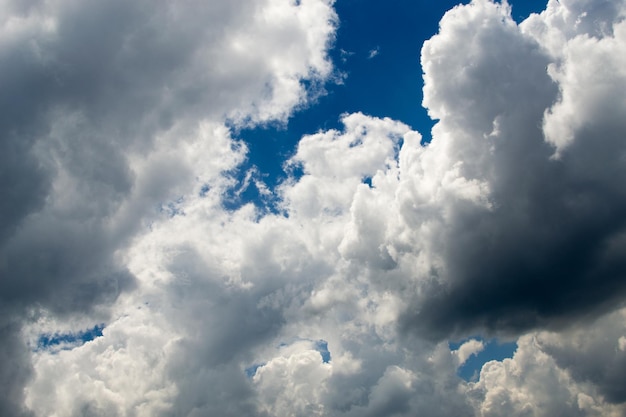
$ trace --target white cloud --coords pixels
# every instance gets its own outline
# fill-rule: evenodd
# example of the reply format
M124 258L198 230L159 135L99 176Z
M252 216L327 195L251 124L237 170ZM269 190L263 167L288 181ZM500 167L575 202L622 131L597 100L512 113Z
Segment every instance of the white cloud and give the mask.
M280 416L292 415L297 416L324 416L325 412L322 397L327 389L326 382L332 372L332 365L323 362L319 352L308 342L301 342L281 348L281 355L272 359L262 366L258 368L253 380L260 394L266 402L262 407L269 415Z
M281 199L280 214L263 214L252 205L229 211L222 207L224 193L235 184L227 172L241 166L247 151L226 126L226 118L238 125L284 119L307 98L301 79L323 82L332 70L325 53L336 23L330 2L313 0L248 2L240 0L188 8L177 5L116 2L91 7L66 1L4 7L0 55L16 58L17 51L29 51L0 74L6 85L43 86L14 105L0 104L15 112L0 117L0 129L23 142L2 141L6 178L21 178L8 188L17 209L2 206L0 269L9 279L1 282L0 353L13 366L0 371L0 381L11 387L0 399L0 414L19 415L26 405L35 416L115 415L130 416L276 415L375 416L619 415L623 414L624 312L612 312L623 298L624 196L623 94L623 1L549 2L547 10L518 27L510 18L508 6L480 0L453 9L442 19L440 32L423 46L425 104L437 122L430 145L420 146L421 135L400 122L357 113L342 116L343 128L304 136L287 165L302 167L303 177L290 177L273 192ZM451 354L445 339L478 333L520 336L514 358L486 363L476 383L465 383L455 370L485 346L473 339ZM28 352L22 339L33 340L40 332L86 328L94 321L107 323L102 336L71 350ZM326 340L331 359L324 362L315 341ZM586 54L602 62L582 60Z
M239 166L247 149L231 138L226 122L242 125L286 120L295 107L302 105L331 74L332 66L326 55L337 21L329 1L308 0L296 3L235 1L186 4L117 1L95 4L61 0L50 2L8 2L0 10L0 56L6 64L0 72L0 83L10 87L1 98L0 185L12 203L0 206L0 264L2 309L0 351L7 353L14 365L1 373L14 381L0 400L0 414L20 415L23 385L31 371L26 351L20 355L19 326L45 317L33 326L52 333L59 328L41 328L41 323L68 325L79 314L87 321L108 323L106 334L96 342L49 357L36 357L37 377L28 391L27 403L41 415L59 415L140 412L155 416L181 392L167 387L168 354L147 365L137 354L150 350L139 329L138 352L125 353L121 346L134 340L131 331L116 339L112 330L135 328L135 309L156 290L129 270L128 249L154 222L189 210L187 203L203 189L208 207L219 208L223 191L232 184L225 172ZM49 378L64 378L57 390L48 391ZM136 291L128 303L115 301L130 290ZM158 333L164 322L149 322L149 331ZM179 334L163 330L164 340L169 344ZM137 370L121 375L114 362ZM76 382L84 382L85 390L73 397ZM75 360L86 368L63 366ZM309 80L312 87L306 90L302 81ZM147 384L138 383L145 375Z
M474 356L483 351L485 347L483 342L475 339L471 339L464 343L456 350L452 351L453 355L457 358L458 366L462 366L471 356Z
M432 253L427 259L442 258L432 268L435 282L404 320L407 326L425 327L441 337L450 332L485 327L495 330L528 328L568 319L568 315L592 310L605 302L616 303L623 292L614 290L622 266L616 255L623 248L621 212L626 201L616 179L624 172L622 133L625 127L617 111L603 112L598 100L579 100L575 105L581 121L580 127L572 126L573 140L557 161L552 158L555 152L549 133L542 126L573 84L555 76L550 68L585 67L571 51L576 48L584 55L584 35L574 36L568 31L561 34L568 46L556 57L540 35L532 35L528 26L519 27L510 19L508 8L485 1L477 1L468 6L454 8L442 19L440 33L424 44L422 62L425 73L424 102L432 116L441 120L433 130L433 143L422 152L422 162L412 166L423 166L425 180L413 185L413 195L423 195L430 207L416 204L418 198L410 197L405 214L413 231L424 227L434 237L426 242ZM614 92L623 90L624 81L619 75L602 77L610 104L620 108L624 97ZM608 23L617 35L621 20L618 12ZM619 50L610 33L597 41ZM604 55L612 65L620 65L622 54ZM589 297L588 286L594 281L594 295ZM597 120L588 118L587 114L604 115ZM593 1L582 9L597 7ZM558 33L561 28L545 24ZM565 7L552 2L550 8ZM623 2L615 2L618 11ZM589 82L590 91L596 88Z
M612 135L599 138L586 138L580 134L586 129L592 129L611 124L623 114L626 106L621 89L615 86L623 86L626 81L624 41L626 37L626 24L620 18L626 14L624 2L602 2L573 2L551 3L544 13L530 17L522 26L523 31L537 40L552 56L553 61L548 68L549 75L559 84L560 94L559 100L547 111L543 126L547 141L555 145L558 156L572 141L590 140L597 146L600 140L603 147L611 147Z
M378 47L375 48L369 51L368 55L368 59L371 59L379 55L380 51L380 48Z
M587 381L577 381L567 370L560 367L558 361L544 349L538 336L528 335L518 339L518 349L512 359L506 359L502 362L494 361L486 363L482 368L479 382L469 384L469 396L475 399L476 412L478 416L549 416L561 414L565 415L596 416L622 416L624 411L623 406L617 406L605 401L595 386Z
M120 317L104 329L103 336L72 350L59 352L52 355L45 351L38 352L33 358L37 376L27 389L26 404L37 415L48 416L99 415L127 415L132 409L135 416L153 416L167 411L178 390L175 384L167 379L164 369L176 343L175 333L157 312L136 305L126 317Z

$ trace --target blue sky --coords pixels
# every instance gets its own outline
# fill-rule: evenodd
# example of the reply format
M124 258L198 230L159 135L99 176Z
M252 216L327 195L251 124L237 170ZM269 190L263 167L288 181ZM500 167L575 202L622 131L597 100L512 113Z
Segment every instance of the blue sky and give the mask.
M104 324L100 324L93 327L93 328L73 333L42 334L37 342L37 349L48 349L52 350L59 349L71 349L93 340L98 337L103 336L102 331L104 328Z
M262 179L270 186L285 178L282 162L294 153L296 145L303 135L340 127L340 116L344 113L360 112L377 117L389 117L403 122L421 133L425 141L430 140L430 130L434 123L422 105L422 70L420 64L420 55L422 43L438 32L439 21L446 11L461 3L457 1L429 1L393 0L383 3L373 0L339 0L334 4L339 18L339 26L333 46L329 53L335 66L336 76L341 79L340 83L329 82L325 86L326 91L317 101L294 113L286 125L271 123L267 126L239 131L238 137L244 139L250 149L248 167L255 165L263 175ZM511 1L513 18L520 22L534 12L540 12L545 6L545 1ZM235 204L258 200L260 196L252 186ZM244 169L239 177L243 178Z
M512 358L517 348L517 343L508 341L501 341L497 339L490 339L486 340L480 337L476 337L475 340L483 341L484 348L480 351L472 355L458 368L457 373L460 377L468 381L477 381L481 368L486 362L494 360L501 361L506 358ZM458 350L461 345L470 339L464 339L461 342L449 343L450 350Z

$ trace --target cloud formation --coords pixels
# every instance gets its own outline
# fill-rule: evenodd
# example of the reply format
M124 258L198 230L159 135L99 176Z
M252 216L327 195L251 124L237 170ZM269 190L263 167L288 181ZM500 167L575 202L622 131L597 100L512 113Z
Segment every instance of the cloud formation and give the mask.
M558 30L552 20L577 12L568 2L551 2L547 10L517 26L507 15L507 8L476 1L472 6L454 9L442 20L440 33L425 44L422 54L425 77L425 103L432 117L441 119L433 131L433 144L423 152L423 158L437 158L436 166L442 172L436 193L444 195L459 184L472 191L473 200L461 204L450 198L435 203L443 218L435 220L442 264L433 269L438 285L404 322L442 335L474 327L513 332L538 326L565 326L572 318L610 309L622 302L624 290L623 247L625 195L619 180L624 174L623 105L624 72L620 64L623 33L623 5L617 3L618 14L593 16L594 24L604 27L607 32L590 34L581 22L579 32ZM417 215L411 227L432 219ZM565 112L575 114L576 124L565 121ZM453 187L445 185L444 177L454 175ZM590 45L601 58L589 60ZM603 72L598 83L600 67L615 68L615 72ZM559 40L562 44L559 49L549 49ZM600 22L601 16L616 20Z
M19 330L23 323L52 322L50 331L76 330L111 320L109 308L123 292L138 291L139 280L130 271L123 256L139 232L143 233L155 219L179 209L180 197L206 188L214 199L231 181L224 174L244 159L245 146L232 139L225 123L240 125L285 120L295 107L303 104L333 69L325 55L337 21L328 1L285 3L280 1L194 2L186 3L113 1L95 5L62 0L50 2L5 2L0 11L2 69L0 82L7 87L1 99L0 185L4 194L0 208L0 313L1 349L11 359L3 369L13 388L1 393L2 415L20 415L22 386L27 378L30 360ZM78 399L57 413L96 414L97 410ZM54 402L32 404L33 409L52 406Z
M278 203L269 214L251 204L228 210L223 199L237 185L231 172L242 167L248 149L236 139L236 127L285 120L331 76L332 66L326 55L338 20L328 0L287 2L275 0L181 4L109 2L96 6L61 0L53 2L7 3L1 11L0 55L10 64L0 71L1 82L16 91L1 98L0 186L9 198L0 208L0 356L4 357L0 380L8 389L0 395L0 415L51 416L427 416L624 416L626 408L624 301L626 195L621 180L626 175L625 110L626 2L616 0L554 1L518 26L511 18L509 5L480 0L452 9L441 21L440 30L422 49L425 106L437 121L429 145L421 145L421 135L402 122L355 113L341 116L343 128L305 135L284 165L289 177L271 192ZM475 383L457 377L456 369L484 346L474 339L451 352L447 341L478 335L504 335L518 340L513 358L486 363ZM41 334L82 331L103 322L102 336L69 350L53 351L35 343Z

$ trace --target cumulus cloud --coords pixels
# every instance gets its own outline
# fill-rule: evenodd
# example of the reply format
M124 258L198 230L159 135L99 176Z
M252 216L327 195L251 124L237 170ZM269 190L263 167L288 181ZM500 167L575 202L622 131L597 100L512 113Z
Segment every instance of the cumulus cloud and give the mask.
M95 6L62 0L54 2L7 3L2 9L0 52L10 64L0 72L2 83L22 92L2 99L1 185L13 203L0 205L0 354L10 365L0 371L7 389L0 397L0 414L43 416L373 416L624 415L624 312L624 215L626 199L621 183L626 167L624 140L624 1L550 1L545 10L517 26L507 5L480 0L453 9L441 20L440 32L423 46L424 104L436 122L429 145L422 146L420 134L399 121L356 113L341 116L342 128L304 136L284 166L290 177L272 191L277 209L269 214L251 204L226 210L223 196L237 185L229 173L241 167L248 151L231 127L285 120L333 71L325 54L337 22L330 2L318 0L192 4L110 2ZM475 383L457 377L456 368L485 346L473 339L451 353L447 340L479 333L520 337L514 358L485 363ZM39 334L87 330L97 323L107 323L100 336L84 344L56 352L35 346Z
M327 388L326 381L331 373L331 365L320 360L320 353L309 343L303 342L281 348L281 355L272 359L257 370L253 378L254 383L258 386L259 393L267 400L266 405L268 414L272 415L323 416L325 412L322 397Z
M512 358L501 361L491 361L484 365L481 371L479 381L468 385L468 396L474 399L477 416L545 416L560 415L583 416L624 416L624 407L617 404L602 391L607 387L599 386L589 380L582 379L565 366L559 356L545 348L542 339L546 334L522 336L518 341L518 349ZM569 354L578 355L578 359L585 363L583 358L585 346L574 347L570 345ZM566 334L562 339L566 343L571 339ZM561 339L560 335L552 334L553 339ZM596 357L597 362L604 362L603 357ZM610 359L604 364L610 366ZM597 346L604 343L597 341ZM606 346L611 346L611 341Z
M605 54L602 66L619 65L623 55L618 52L623 23L618 12L604 26L612 30L590 37L582 23L579 30L557 31L550 36L537 22L542 20L549 26L556 8L566 14L577 10L567 2L551 2L547 11L518 27L510 18L508 8L479 0L468 7L458 7L443 17L440 33L425 44L421 55L425 73L424 103L432 116L441 120L433 130L434 143L423 151L423 158L435 158L440 180L432 194L445 196L460 185L472 191L473 201L459 202L459 196L441 198L434 208L443 213L439 219L411 213L411 228L434 221L441 264L433 268L436 284L404 319L404 323L439 335L474 328L485 328L495 331L528 329L537 326L561 326L574 317L610 309L623 299L623 245L625 196L619 180L623 175L623 119L620 115L624 100L622 70L602 76L602 86L597 86L597 69L584 51L590 41L614 52ZM559 141L551 130L565 107L575 111L577 122L559 130ZM558 54L549 46L554 37L565 44ZM603 101L593 98L601 93L599 89L608 93ZM565 73L577 72L575 83ZM444 181L450 175L458 176L449 184ZM622 2L616 2L617 9L623 10ZM425 177L438 175L430 170Z
M5 6L2 16L3 42L0 52L9 64L1 73L2 83L15 89L15 94L3 94L3 151L2 178L11 199L3 199L2 234L3 301L20 304L28 296L52 309L68 308L67 292L73 302L84 300L86 307L94 304L89 298L112 291L106 285L116 286L119 292L133 284L122 268L115 267L114 253L142 224L142 216L156 205L178 197L195 185L195 177L208 181L241 162L243 151L220 126L228 118L237 123L256 123L285 118L295 106L302 103L306 95L301 79L323 80L332 69L324 54L334 29L334 13L327 3L314 1L280 7L280 2L267 1L252 7L243 1L198 5L110 2L93 7L70 1L34 2L29 7ZM38 280L42 273L61 277Z
M111 320L111 307L121 294L138 289L139 281L129 268L124 255L138 233L143 233L157 219L183 213L183 196L207 189L207 200L215 200L232 181L224 174L243 161L246 147L232 138L226 124L239 126L285 120L296 106L303 105L333 70L326 55L337 21L329 1L284 2L271 0L260 2L112 2L93 4L64 0L49 2L6 2L0 9L0 57L6 64L0 72L0 82L7 87L0 99L0 185L4 194L0 206L0 322L2 351L11 357L11 389L2 392L3 415L20 415L22 386L30 373L28 355L19 330L25 322L43 331L75 331ZM108 407L126 387L113 384L106 393L93 389L95 402L67 397L73 391L53 390L44 395L58 394L60 403L43 399L29 405L34 410L50 416L53 410L66 415L119 414L134 402ZM90 376L96 385L107 379L104 373ZM142 361L131 355L129 360L141 369ZM61 327L43 328L42 322ZM103 339L116 339L110 332Z

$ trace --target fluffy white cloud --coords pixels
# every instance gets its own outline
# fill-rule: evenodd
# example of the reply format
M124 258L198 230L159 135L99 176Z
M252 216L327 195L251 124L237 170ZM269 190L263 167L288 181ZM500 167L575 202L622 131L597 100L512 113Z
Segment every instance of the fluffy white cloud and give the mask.
M626 25L620 20L626 13L625 5L621 2L561 2L551 1L544 13L532 16L522 24L522 30L540 43L551 56L551 63L548 69L549 74L559 86L560 98L546 113L543 126L547 141L556 146L556 154L560 155L567 146L574 141L581 145L590 140L596 147L600 143L608 153L612 147L620 146L621 137L615 138L608 132L600 138L584 132L614 125L626 109L621 87L626 82L624 41L626 37Z
M481 340L471 339L464 343L457 349L451 352L456 356L459 366L463 365L470 357L476 355L484 350L484 344Z
M322 83L332 71L325 54L336 21L329 1L214 2L193 5L110 2L97 7L61 0L25 6L9 3L2 9L0 54L11 58L0 79L10 85L40 87L15 104L0 103L14 113L1 115L3 168L1 183L16 204L1 206L0 253L0 355L13 365L0 371L0 381L13 381L0 399L0 414L47 416L379 416L624 415L624 312L614 310L623 299L626 197L621 182L626 170L624 140L624 1L551 1L544 12L517 26L507 5L480 0L452 9L441 21L440 32L422 48L426 105L437 122L430 145L420 146L421 136L403 123L357 113L342 116L343 128L304 136L285 168L301 167L302 176L291 176L274 191L281 212L265 214L251 204L232 211L223 209L224 194L234 185L228 172L240 166L248 151L226 126L282 120L307 98L302 79ZM486 363L477 382L467 383L456 375L457 367L484 347L474 339L452 353L445 340L477 333L521 336L514 358ZM107 322L101 337L67 351L27 350L41 332L83 330L97 322Z
M496 330L514 330L552 324L609 304L615 305L622 296L621 273L623 265L617 253L623 252L623 212L626 199L618 179L624 174L623 147L623 120L618 110L603 112L600 101L580 99L577 103L580 124L560 131L570 142L565 149L558 148L549 130L550 120L578 89L593 92L599 88L592 77L580 77L576 84L556 75L570 67L579 68L579 57L571 51L582 48L588 35L581 24L579 35L561 32L568 47L561 49L558 56L545 45L537 24L517 26L509 17L508 7L478 0L469 6L455 8L442 19L440 33L426 43L421 54L425 73L424 102L433 117L441 119L433 131L433 143L422 152L424 161L435 167L423 175L435 183L425 195L442 197L431 209L434 215L424 215L415 208L405 212L412 230L426 225L435 238L427 241L440 261L433 269L436 284L405 318L406 325L421 328L442 336L451 331L484 327ZM618 74L602 78L610 105L620 110L624 98L615 92L623 90L624 79ZM596 41L611 48L623 22L618 12L609 23L612 29ZM573 9L566 4L552 3L549 10L531 19L544 19L546 25L559 32L558 26L549 26L553 8ZM613 65L619 66L623 55L617 52L603 55ZM581 9L594 9L596 2L590 2ZM613 2L619 11L623 2ZM603 118L587 117L603 113ZM421 183L413 187L422 191Z
M63 328L71 327L77 313L93 323L107 322L112 330L117 322L108 309L125 291L143 291L143 284L129 269L126 254L136 236L145 232L156 219L182 212L186 196L202 192L211 203L220 205L220 195L231 182L224 173L236 167L245 157L246 147L232 139L225 124L245 125L285 120L296 106L303 105L328 77L333 69L326 55L337 21L330 1L303 1L133 2L117 1L95 4L66 0L4 3L0 8L0 60L6 63L0 71L0 82L7 87L0 99L0 186L4 192L0 208L0 301L2 305L0 350L12 358L1 372L2 378L14 380L0 398L0 415L20 415L22 387L30 372L27 348L20 341L21 323L64 323ZM136 401L149 384L133 393L126 386L111 382L105 391L94 389L94 395L72 399L73 389L45 392L36 381L30 395L44 394L44 398L28 404L43 415L87 415L105 412L119 415L138 408ZM118 345L101 340L88 352L80 362L126 359L138 367L137 376L153 371L132 353L106 356L103 352ZM37 358L37 376L54 375L57 369L72 369ZM83 377L97 385L116 377L104 372ZM154 400L143 413L154 415L162 402ZM48 359L61 360L68 352ZM103 401L117 403L109 408ZM115 339L110 332L103 339ZM75 378L67 374L68 385Z
M169 411L172 399L178 394L178 387L166 377L165 368L176 343L176 334L166 321L153 310L136 306L131 313L114 321L103 331L102 336L78 348L51 354L45 350L35 353L34 362L37 376L27 390L26 405L38 416L78 416L82 415L109 416L134 415L139 416L152 416Z
M258 368L253 380L260 394L266 402L262 407L266 409L269 415L320 416L326 415L322 398L327 388L326 382L332 371L332 366L322 361L319 353L310 343L302 342L282 348L281 356L273 358L269 362Z
M624 408L614 404L603 395L603 387L596 385L594 381L577 378L576 372L572 373L568 366L562 367L562 355L576 355L580 365L587 367L594 362L601 363L600 367L607 371L612 366L611 359L600 356L585 357L587 347L568 345L569 349L565 349L556 354L544 345L545 334L523 336L518 341L518 348L513 358L501 362L495 361L486 363L482 368L479 382L469 384L468 393L475 401L477 416L547 416L560 415L583 416L624 416ZM553 340L560 340L566 343L572 339L567 335L551 334ZM587 339L597 346L602 345L606 349L614 343ZM603 379L602 370L597 376ZM599 332L607 329L601 326ZM608 319L603 319L601 323L606 323ZM588 332L593 328L585 327ZM624 393L616 387L619 392Z
M333 35L335 16L329 2L305 1L296 3L268 2L214 2L203 4L109 2L93 6L71 1L35 2L24 8L10 3L2 9L2 57L8 64L0 74L1 81L16 91L3 95L2 142L2 181L12 203L2 205L3 275L10 277L2 283L7 302L21 303L30 287L41 287L41 294L32 297L53 310L69 307L66 299L53 300L67 290L73 300L89 298L103 291L84 288L82 297L73 297L71 287L95 286L115 273L114 251L143 226L143 219L154 212L155 206L189 192L196 180L211 181L240 162L244 152L220 126L228 118L239 124L285 119L294 107L305 102L307 93L301 81L321 82L330 74L331 65L326 58L326 48ZM64 279L47 279L30 286L42 270ZM48 244L59 235L64 237L62 247ZM75 252L80 263L68 258L68 252ZM38 260L26 255L36 250L40 254Z

